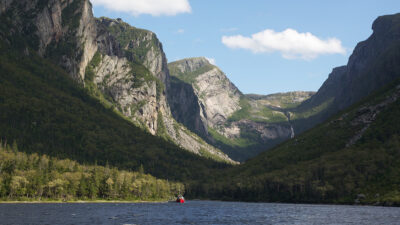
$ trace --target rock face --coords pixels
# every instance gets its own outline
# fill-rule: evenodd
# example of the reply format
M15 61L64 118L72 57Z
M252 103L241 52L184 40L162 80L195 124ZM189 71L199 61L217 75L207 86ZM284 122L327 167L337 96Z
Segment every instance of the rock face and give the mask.
M284 109L289 106L296 105L310 97L314 93L302 92L295 92L269 96L243 95L235 85L231 83L224 73L217 67L209 63L207 59L202 57L179 60L169 64L169 69L172 76L171 91L168 97L171 106L172 114L176 120L183 124L194 132L203 137L210 143L220 148L236 160L244 160L261 152L294 135L290 122L289 114Z
M376 90L386 85L395 79L400 75L398 72L399 63L395 61L399 57L387 57L388 54L394 56L399 53L394 50L398 49L400 38L400 14L384 16L378 17L374 22L372 26L373 32L371 36L366 40L357 44L346 66L335 68L315 95L299 107L299 111L308 111L321 105L329 101L329 99L333 99L328 107L317 116L304 122L308 124L301 129L307 129L324 120L333 114L351 105ZM383 61L386 65L384 69L379 66ZM378 66L381 71L375 70Z
M110 107L150 133L163 137L194 153L218 160L233 162L229 157L216 148L206 143L196 135L174 120L166 97L170 87L170 79L165 55L161 44L153 32L136 28L131 26L120 19L94 18L89 0L0 0L0 16L8 19L4 21L5 26L11 27L9 33L0 33L0 38L10 43L15 41L15 37L28 36L30 41L29 47L43 57L48 58L66 70L73 79L87 88L91 94L99 99L106 107ZM29 48L25 50L29 55Z
M12 28L9 35L19 35L29 37L32 42L30 47L34 48L39 54L45 57L51 58L66 70L76 81L83 81L86 66L93 56L97 49L96 44L96 26L90 2L85 0L63 0L20 0L16 1L4 0L0 2L1 13L9 18L13 18L12 22Z
M204 132L207 132L207 127L216 128L222 128L227 119L236 111L240 109L240 102L241 92L229 80L221 70L215 66L209 63L207 59L203 57L185 59L175 62L169 64L169 68L175 77L174 88L175 92L170 95L170 102L177 103L173 105L173 113L176 118L186 124L191 121L195 123L188 127L195 127L196 131L204 135ZM191 104L179 104L179 102L186 102L188 98L196 101ZM195 120L189 120L186 116L195 117ZM193 112L190 114L185 112Z
M208 137L208 132L207 121L205 120L204 111L202 106L192 86L192 85L182 82L178 79L174 77L171 77L171 88L169 92L168 100L170 107L171 105L172 114L176 120L183 124L191 130L197 133L202 137Z
M200 97L204 106L203 109L209 126L221 126L225 123L229 116L233 114L236 111L240 109L240 102L239 104L241 93L227 78L218 68L215 68L200 75L196 78L195 89L196 95Z
M98 37L99 53L100 57L95 64L93 70L94 74L93 81L103 94L110 99L123 114L153 134L157 134L160 117L158 117L163 115L168 116L170 113L165 97L166 90L165 86L169 86L169 78L168 69L166 66L166 58L161 45L154 33L144 30L135 28L119 19L100 18L96 20L99 33ZM93 80L88 80L89 84Z

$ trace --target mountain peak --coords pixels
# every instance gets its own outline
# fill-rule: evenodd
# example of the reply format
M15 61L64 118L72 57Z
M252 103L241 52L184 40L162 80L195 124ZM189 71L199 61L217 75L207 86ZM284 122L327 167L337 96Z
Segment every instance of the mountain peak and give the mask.
M372 27L373 31L381 34L387 34L391 33L395 35L399 35L400 33L400 13L395 14L380 16L374 21Z
M170 65L177 69L177 72L184 73L189 72L193 72L200 69L201 68L205 67L214 68L214 67L206 57L194 57L190 58L187 58L183 59L170 63Z

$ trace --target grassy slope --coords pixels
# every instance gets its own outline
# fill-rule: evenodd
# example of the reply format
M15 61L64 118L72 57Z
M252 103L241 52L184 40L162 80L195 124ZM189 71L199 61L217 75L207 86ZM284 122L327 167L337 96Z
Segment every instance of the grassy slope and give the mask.
M72 81L64 71L50 62L32 54L26 58L19 52L15 52L1 42L0 67L0 136L3 140L16 141L22 151L43 153L61 158L70 158L79 162L92 163L96 161L101 165L105 165L107 161L111 165L126 169L138 169L142 164L147 172L158 177L179 180L193 179L204 176L213 168L227 167L225 164L216 163L199 157L181 149L161 139L144 132L119 116L113 110L105 108L98 100L93 98L82 88Z
M246 96L260 103L261 104L268 105L281 108L282 109L291 109L296 107L302 102L307 99L311 97L315 92L310 92L296 91L298 92L293 92L279 93L267 95L246 94Z

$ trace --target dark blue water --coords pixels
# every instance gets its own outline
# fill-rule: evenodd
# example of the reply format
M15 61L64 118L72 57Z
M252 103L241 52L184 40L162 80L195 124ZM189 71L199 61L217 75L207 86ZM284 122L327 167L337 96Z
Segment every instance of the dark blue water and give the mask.
M0 204L0 225L13 224L20 225L53 224L67 225L72 224L116 224L120 225L129 224L233 224L337 224L400 224L400 208L382 207L360 206L318 205L288 204L224 202L212 201L189 201L185 204L169 203L136 203L132 204L98 203L50 204Z

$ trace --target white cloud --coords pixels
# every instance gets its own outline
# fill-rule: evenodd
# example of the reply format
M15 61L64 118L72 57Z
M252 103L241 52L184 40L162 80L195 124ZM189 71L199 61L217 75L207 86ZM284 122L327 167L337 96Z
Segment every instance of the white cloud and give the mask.
M307 60L313 59L320 55L329 54L346 54L346 49L342 46L341 41L336 38L330 38L323 40L308 32L304 33L300 33L293 29L287 29L281 32L276 32L273 30L267 29L265 30L254 34L249 37L245 37L241 35L229 36L222 36L222 43L231 48L238 48L250 50L254 53L263 53L280 52L282 56L287 59L292 59L299 58Z
M153 16L163 16L161 15L172 16L181 13L191 13L191 7L188 0L90 0L95 5L102 6L110 10L129 13L135 16L138 16L142 14L149 14Z
M216 65L216 60L213 58L204 57L209 61L210 64Z
M176 33L181 34L182 34L186 31L183 29L178 29L176 32Z

